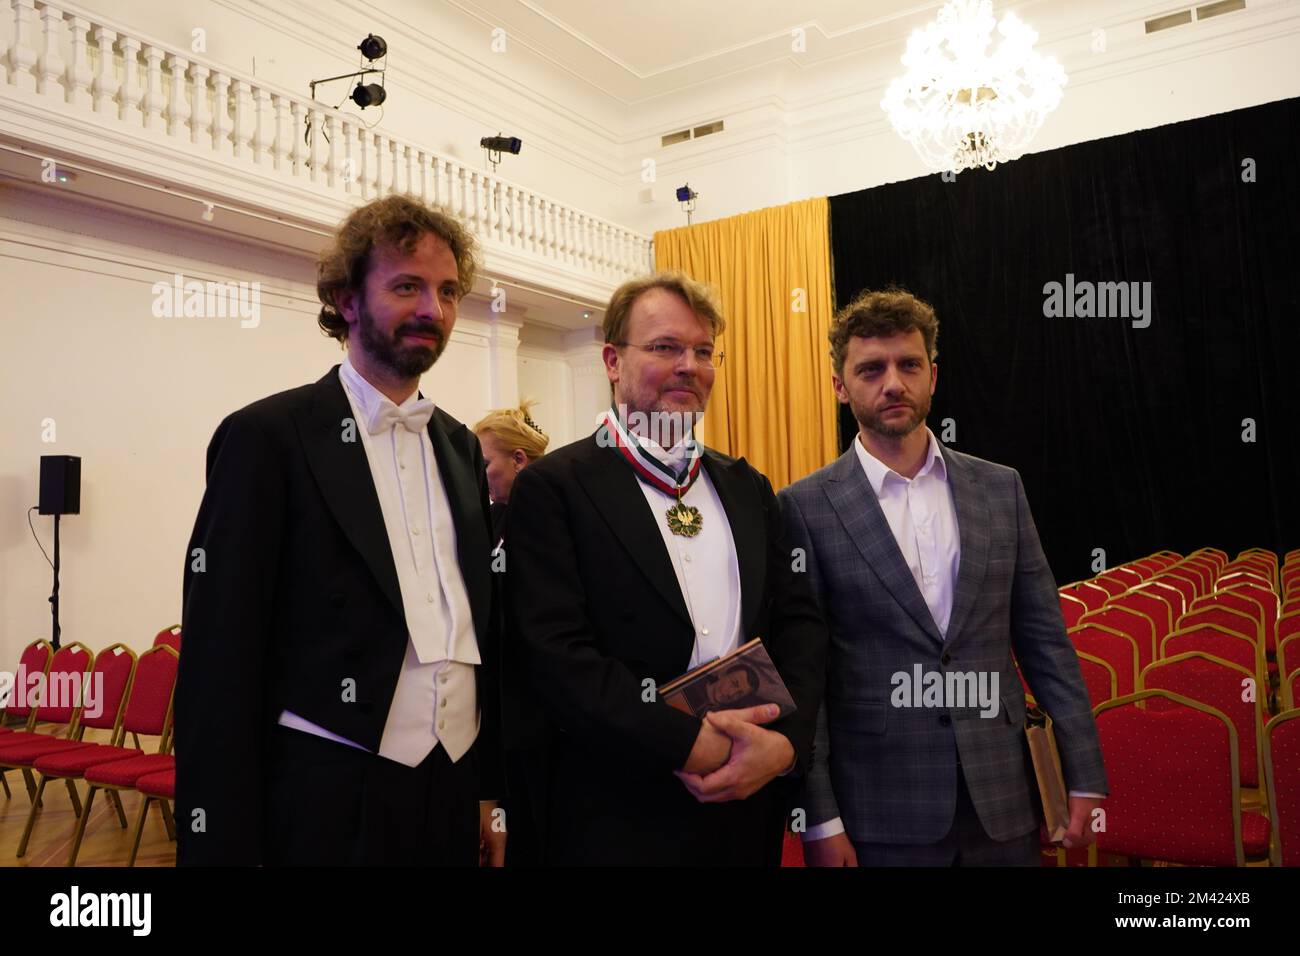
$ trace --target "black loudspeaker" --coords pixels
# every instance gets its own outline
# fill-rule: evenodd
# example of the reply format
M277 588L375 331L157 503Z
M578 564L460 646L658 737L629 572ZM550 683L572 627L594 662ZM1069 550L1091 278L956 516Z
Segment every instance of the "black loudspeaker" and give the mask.
M40 458L39 513L45 515L80 514L81 458L76 456L54 455Z

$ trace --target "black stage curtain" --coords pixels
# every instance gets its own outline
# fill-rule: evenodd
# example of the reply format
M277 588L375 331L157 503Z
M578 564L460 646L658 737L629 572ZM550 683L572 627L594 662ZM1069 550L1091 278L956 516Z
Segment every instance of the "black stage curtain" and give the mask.
M862 289L897 284L932 302L939 318L939 376L929 426L941 438L944 418L956 427L950 447L1019 469L1052 570L1060 583L1093 576L1093 549L1104 549L1107 568L1166 547L1182 553L1207 545L1235 553L1255 545L1281 552L1300 546L1300 390L1296 383L1300 359L1300 99L1293 99L1026 156L992 171L965 171L949 182L938 174L830 198L836 299L845 304ZM1082 282L1151 282L1150 326L1138 329L1129 318L1044 317L1046 283L1067 281ZM841 406L841 439L847 449L857 426Z

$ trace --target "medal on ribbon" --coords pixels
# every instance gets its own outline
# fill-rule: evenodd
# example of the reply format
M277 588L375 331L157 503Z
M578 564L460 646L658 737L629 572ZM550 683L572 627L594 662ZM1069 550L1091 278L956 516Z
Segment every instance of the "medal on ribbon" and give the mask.
M603 423L613 438L620 453L629 463L639 478L654 487L677 498L677 502L665 512L668 528L675 535L694 538L702 529L702 515L698 508L684 502L682 498L698 477L702 463L700 447L692 438L687 441L687 459L680 471L676 471L650 454L633 435L626 431L615 412L611 410L606 413Z

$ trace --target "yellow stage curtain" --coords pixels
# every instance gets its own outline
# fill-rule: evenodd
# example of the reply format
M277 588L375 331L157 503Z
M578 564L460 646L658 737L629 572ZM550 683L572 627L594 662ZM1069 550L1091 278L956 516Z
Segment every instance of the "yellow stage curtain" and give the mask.
M700 436L710 447L747 460L779 489L832 461L838 454L837 405L831 382L828 334L833 312L828 200L822 197L658 233L653 237L657 269L679 269L696 280L710 282L719 289L727 328L718 343L727 356L717 375Z

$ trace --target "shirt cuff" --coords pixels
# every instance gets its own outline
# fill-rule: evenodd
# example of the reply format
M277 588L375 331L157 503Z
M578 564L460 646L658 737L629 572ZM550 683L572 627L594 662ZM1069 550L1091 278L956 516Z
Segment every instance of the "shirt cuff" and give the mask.
M811 842L831 837L846 832L840 817L836 818L814 826L801 835L802 842Z
M1100 799L1105 799L1107 794L1071 790L1068 795L1071 797L1080 797Z

